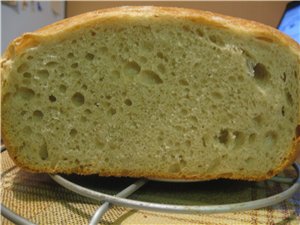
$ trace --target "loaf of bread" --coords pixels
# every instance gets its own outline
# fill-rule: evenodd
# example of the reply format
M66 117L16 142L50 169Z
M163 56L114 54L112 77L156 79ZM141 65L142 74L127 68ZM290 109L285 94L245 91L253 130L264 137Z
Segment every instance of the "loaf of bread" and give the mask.
M2 137L11 157L19 166L32 171L50 173L98 174L102 176L123 176L167 179L204 180L223 178L249 180L262 180L272 177L293 162L300 145L299 128L300 78L299 55L299 45L285 35L270 27L254 22L207 12L176 8L144 7L123 7L92 12L63 20L32 33L27 33L11 42L3 56L1 64L2 85Z

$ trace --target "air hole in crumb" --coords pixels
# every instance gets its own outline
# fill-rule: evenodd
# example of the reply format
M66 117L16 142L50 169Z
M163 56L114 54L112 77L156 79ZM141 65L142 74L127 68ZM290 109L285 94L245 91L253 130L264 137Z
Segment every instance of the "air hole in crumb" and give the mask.
M188 114L188 110L184 109L181 109L181 113L184 115L187 115Z
M146 71L142 71L140 78L139 78L141 82L147 85L151 85L158 84L164 83L163 82L159 75L157 74L153 71L149 70L144 70Z
M130 61L132 62L127 62L125 65L124 69L124 73L126 76L130 76L132 77L137 75L137 73L138 75L141 69L140 65L134 61Z
M284 72L281 77L281 78L285 83L286 79L286 73Z
M73 58L74 56L74 54L72 53L68 53L67 57L69 58Z
M48 149L46 143L43 143L40 148L39 153L39 155L42 160L46 160L48 157Z
M78 65L78 63L75 63L71 64L71 67L74 68L78 68L79 63Z
M87 90L87 85L83 84L82 87L83 90Z
M179 82L179 84L184 86L188 86L189 84L186 79L180 79Z
M204 36L204 32L199 28L195 30L197 31L196 32L199 37L203 37Z
M157 139L158 142L163 142L164 139L160 136L158 136Z
M32 89L24 87L21 87L17 89L16 96L21 98L25 100L30 100L34 97L35 93Z
M237 77L239 81L244 81L244 77L243 76L239 76Z
M184 143L186 147L189 147L187 148L191 147L191 140L186 140Z
M91 114L93 112L89 109L87 109L83 112L86 114Z
M109 148L113 150L118 148L119 146L118 145L114 143L110 143L109 146Z
M78 133L76 129L72 128L74 129L71 129L70 133L69 133L71 137L75 137L77 134Z
M52 61L48 62L47 61L46 66L52 68L58 65L58 62Z
M180 167L183 166L181 167L185 167L187 164L186 160L182 158L181 160L180 158Z
M27 72L26 71L23 75L24 78L31 78L31 73Z
M173 127L178 131L183 131L185 129L181 126L177 125Z
M254 117L253 120L259 125L261 125L263 121L263 116L262 115L258 115Z
M115 115L117 111L115 110L117 109L111 108L110 108L108 112L109 112L110 115Z
M25 63L21 64L17 69L18 74L19 73L23 73L27 71L25 70L28 70L28 65Z
M191 28L189 26L185 25L184 24L183 29L184 31L189 32L191 31Z
M282 116L285 116L285 108L286 107L282 106L281 111Z
M84 104L85 100L84 96L80 93L78 92L76 92L72 97L71 99L72 103L76 106L80 106Z
M85 56L86 59L90 61L92 61L94 59L95 55L90 53L87 53Z
M132 105L132 101L129 99L127 99L124 101L127 106L131 106Z
M91 36L95 36L96 34L96 32L92 30L90 31L91 35Z
M286 91L286 99L289 104L289 105L293 105L293 100L292 96L290 92Z
M212 93L212 97L216 99L221 99L223 97L221 93L215 91L215 92Z
M158 58L163 59L166 61L168 61L168 58L166 57L165 56L162 52L158 52L157 55Z
M190 129L195 131L198 130L198 127L193 125L190 127Z
M256 136L258 136L254 133L253 133L249 135L249 140L248 138L249 143L255 143L256 139Z
M33 113L33 119L37 121L41 120L43 118L44 114L39 110L35 110Z
M253 69L254 69L254 77L257 81L264 82L268 81L270 76L269 72L268 71L264 65L260 63L258 63L258 65L257 63Z
M61 85L59 86L59 90L61 93L65 93L67 88L65 85Z
M54 95L50 95L49 98L50 102L55 102L56 101L56 97Z
M30 55L28 56L27 57L28 60L32 60L33 58L34 57Z
M221 37L220 37L216 35L211 35L207 38L209 38L209 40L215 44L223 46L224 44L224 42Z
M250 164L254 162L256 160L254 158L249 156L249 157L246 158L245 161L247 164Z
M195 116L191 116L189 117L190 119L193 123L197 123L198 121L197 117Z
M222 144L227 144L229 140L229 133L227 129L222 129L219 134L218 137L219 142Z

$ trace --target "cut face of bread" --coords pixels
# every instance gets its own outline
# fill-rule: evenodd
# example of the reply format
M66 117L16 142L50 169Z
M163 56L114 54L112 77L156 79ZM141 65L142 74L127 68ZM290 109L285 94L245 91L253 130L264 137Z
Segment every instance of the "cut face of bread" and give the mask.
M274 175L290 164L295 158L299 137L295 137L295 130L299 121L299 45L272 28L256 23L210 13L183 9L146 7L124 7L80 15L46 27L36 32L26 34L12 42L2 59L2 134L10 155L17 164L32 171L54 173L98 174L102 176L122 176L179 179L207 179L224 178L254 180L265 179Z

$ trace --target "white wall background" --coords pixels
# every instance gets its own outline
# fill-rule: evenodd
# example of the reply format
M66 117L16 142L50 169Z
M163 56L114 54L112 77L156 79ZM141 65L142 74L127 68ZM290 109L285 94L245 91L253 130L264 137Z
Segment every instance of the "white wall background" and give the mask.
M5 4L1 0L1 54L3 53L10 42L15 38L26 32L30 32L38 29L44 26L52 23L59 20L63 19L65 16L65 1L58 1L54 2L48 1L39 1L40 6L41 10L38 9L38 1L26 1L26 3L23 1L15 1L15 6L9 6Z

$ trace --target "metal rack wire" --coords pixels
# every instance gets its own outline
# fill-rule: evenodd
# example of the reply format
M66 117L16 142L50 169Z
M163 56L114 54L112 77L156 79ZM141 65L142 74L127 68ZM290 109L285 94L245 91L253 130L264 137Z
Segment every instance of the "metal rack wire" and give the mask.
M300 187L300 165L294 162L293 166L296 172L296 177L295 179L284 177L280 177L276 176L269 180L269 181L282 183L290 185L288 189L274 195L261 199L251 201L236 203L216 205L185 205L165 204L134 200L126 198L128 197L142 187L147 185L149 180L145 179L139 179L118 193L114 195L107 194L87 188L75 183L68 179L59 175L48 175L57 183L69 190L86 197L97 200L102 203L95 213L91 217L89 225L98 224L102 217L111 205L116 205L128 207L134 209L156 211L160 212L181 213L201 213L205 214L216 213L234 212L239 211L250 210L274 205L291 197ZM16 214L2 204L1 206L1 214L8 219L16 224L23 224L30 225L35 224ZM1 145L1 152L4 148Z
M96 224L100 221L102 216L108 209L110 204L122 206L140 210L148 210L161 212L178 213L203 213L207 214L214 213L221 213L242 211L255 209L274 205L291 197L300 187L300 166L294 162L293 166L298 176L294 180L286 177L275 177L269 180L276 182L285 183L290 183L291 185L287 190L269 197L252 201L238 203L218 205L201 206L187 205L177 205L153 203L128 199L125 198L130 195L141 187L146 184L148 180L141 179L132 184L125 189L114 196L91 190L74 183L66 179L59 175L50 175L54 181L66 188L76 193L89 198L104 202L93 216L89 225Z

